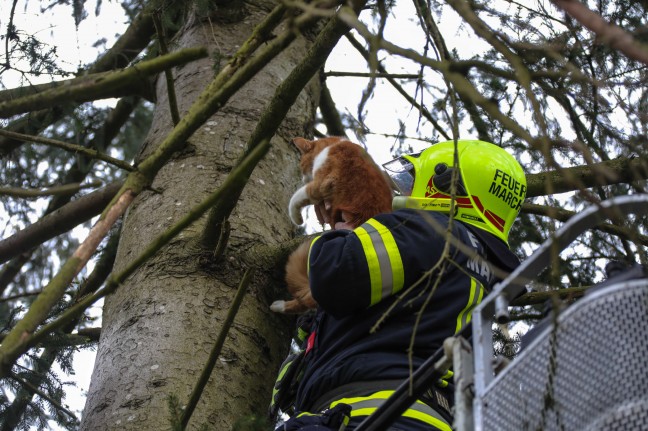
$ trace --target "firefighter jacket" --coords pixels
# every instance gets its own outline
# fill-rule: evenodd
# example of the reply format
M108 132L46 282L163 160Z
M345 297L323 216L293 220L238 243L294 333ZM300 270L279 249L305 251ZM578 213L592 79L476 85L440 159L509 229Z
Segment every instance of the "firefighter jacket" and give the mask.
M495 282L492 263L508 272L519 262L504 243L488 233L468 226L441 213L406 209L376 216L354 230L337 230L326 232L312 242L309 258L309 275L312 294L319 306L304 362L304 371L297 391L295 407L299 411L315 411L328 405L317 405L338 388L356 382L387 381L403 381L443 344L444 339L457 333L470 322L472 311ZM410 361L407 352L411 350L413 354ZM447 241L449 224L451 239Z

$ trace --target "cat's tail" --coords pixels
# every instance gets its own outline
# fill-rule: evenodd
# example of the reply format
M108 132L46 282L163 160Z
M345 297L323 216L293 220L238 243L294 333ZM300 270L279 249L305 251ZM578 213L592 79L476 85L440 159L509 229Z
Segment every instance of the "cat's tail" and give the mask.
M304 222L301 212L302 208L311 204L311 201L307 193L306 185L304 185L294 193L290 200L289 205L289 215L292 222L297 225L302 225Z

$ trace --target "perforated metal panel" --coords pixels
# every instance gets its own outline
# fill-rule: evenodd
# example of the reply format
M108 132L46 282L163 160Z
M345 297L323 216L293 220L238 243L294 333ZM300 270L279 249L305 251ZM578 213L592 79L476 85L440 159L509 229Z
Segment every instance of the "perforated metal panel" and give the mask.
M642 279L610 286L578 301L559 316L556 325L546 328L487 388L484 396L475 401L481 404L482 418L481 428L487 430L648 430L648 280Z

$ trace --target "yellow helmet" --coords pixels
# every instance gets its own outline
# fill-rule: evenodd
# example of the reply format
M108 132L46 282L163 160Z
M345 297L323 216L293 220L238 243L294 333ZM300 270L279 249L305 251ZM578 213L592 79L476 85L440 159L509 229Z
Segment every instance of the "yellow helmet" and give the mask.
M519 163L505 150L493 144L477 140L459 140L456 144L452 141L438 143L417 154L405 155L383 165L402 195L394 197L393 209L416 208L449 213L453 194L455 198L454 208L454 218L488 232L508 243L509 231L520 210L527 188L525 174Z

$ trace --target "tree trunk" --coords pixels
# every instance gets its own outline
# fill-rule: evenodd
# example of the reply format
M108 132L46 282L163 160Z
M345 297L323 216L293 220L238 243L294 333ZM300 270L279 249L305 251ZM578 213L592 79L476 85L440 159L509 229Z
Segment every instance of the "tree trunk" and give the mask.
M315 112L317 89L314 83L300 95L273 141L271 150L256 168L231 218L231 237L224 259L211 267L203 265L198 241L205 222L205 217L177 237L144 265L105 301L102 332L81 428L87 430L170 429L168 399L172 395L185 405L213 346L246 266L245 255L257 245L279 245L295 235L287 214L288 200L298 182L297 154L289 142L291 137L310 134ZM262 111L279 83L286 77L305 52L307 41L300 37L292 46L270 64L191 137L184 150L162 168L149 191L141 194L126 215L115 267L117 271L142 252L146 245L219 186L239 156ZM189 430L206 423L209 429L228 430L238 418L255 413L264 414L268 405L276 371L287 350L289 341L288 320L269 311L269 302L280 293L274 268L258 268L203 395L190 422ZM255 3L246 5L247 13L242 22L226 23L210 20L198 21L184 29L178 37L176 48L206 45L215 55L173 71L180 113L184 113L214 76L213 58L221 59L221 67L249 35L251 29L270 10ZM157 81L158 102L149 135L142 148L141 158L149 154L172 128L164 77Z

